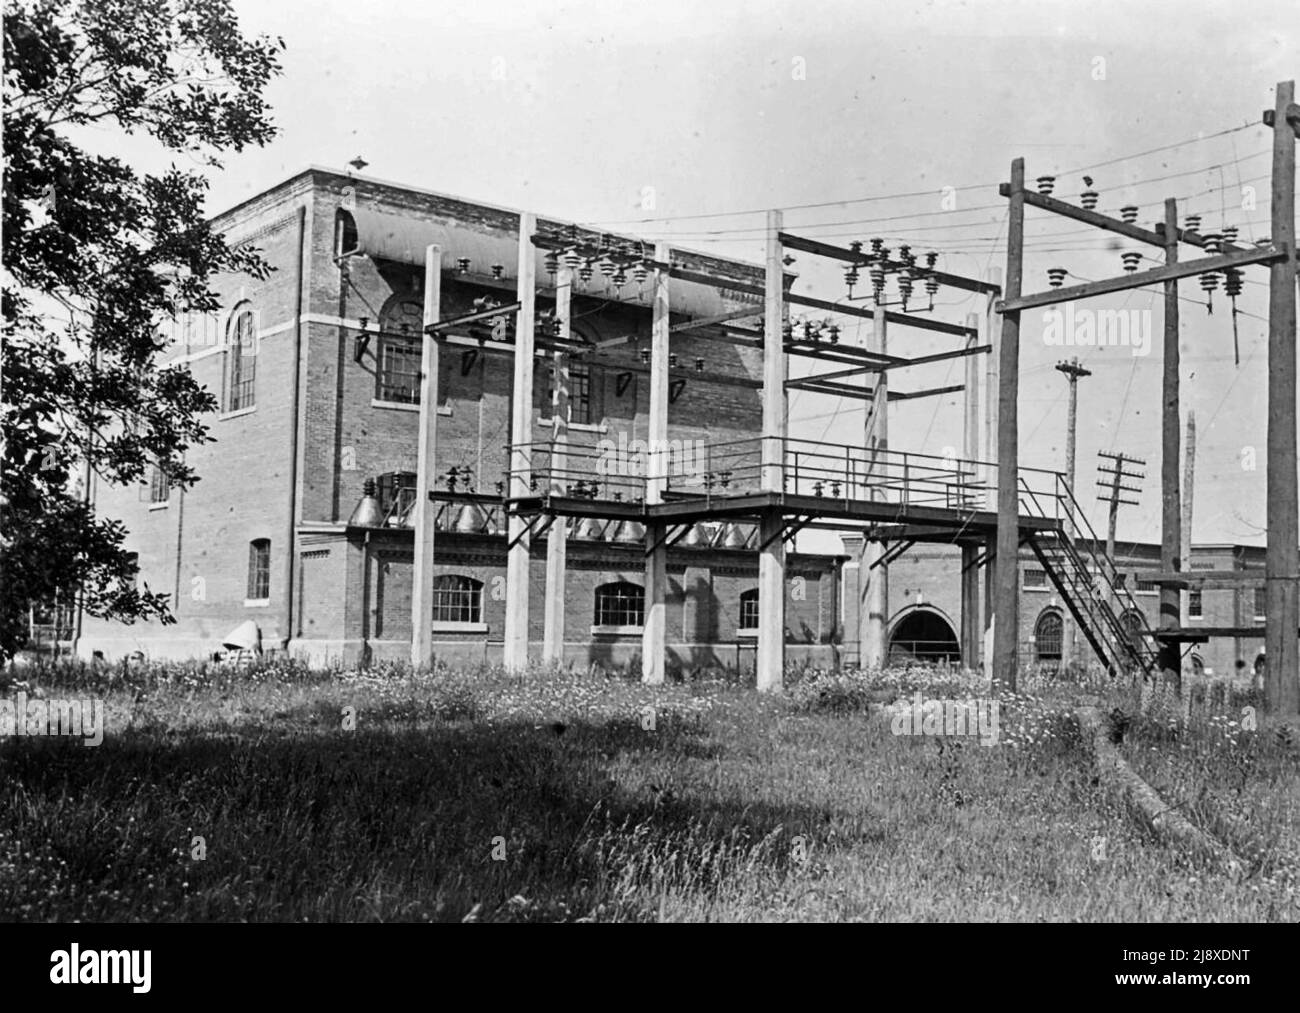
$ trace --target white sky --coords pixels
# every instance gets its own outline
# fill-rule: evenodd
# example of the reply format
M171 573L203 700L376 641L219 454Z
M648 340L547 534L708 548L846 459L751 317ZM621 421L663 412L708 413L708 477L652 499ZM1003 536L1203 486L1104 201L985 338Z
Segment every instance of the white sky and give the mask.
M1136 202L1144 224L1162 215L1163 197L1191 198L1181 206L1207 215L1205 229L1234 221L1248 240L1268 235L1269 134L1259 123L1277 80L1296 77L1300 66L1296 4L1280 0L1149 2L884 2L880 0L663 0L642 4L497 0L491 2L235 0L246 29L285 37L285 74L269 90L282 135L271 147L230 158L213 182L211 211L220 210L314 163L340 167L360 153L368 175L653 237L677 237L681 245L759 260L761 214L639 223L635 221L785 206L787 229L840 242L880 235L943 251L946 270L975 275L1005 262L1005 204L995 193L1015 155L1026 156L1028 177L1058 172L1057 196L1077 202L1080 173L1066 171L1249 124L1245 130L1091 170L1104 212ZM1098 449L1124 451L1148 460L1142 506L1121 511L1120 538L1157 539L1161 298L1155 289L1096 300L1087 308L1151 310L1152 355L1134 358L1129 348L1047 348L1040 315L1026 313L1022 325L1021 460L1026 465L1063 468L1066 380L1051 367L1076 353L1095 375L1081 381L1078 459L1081 500L1091 499ZM1234 366L1228 304L1219 291L1212 317L1191 301L1183 302L1184 407L1198 414L1195 541L1263 542L1266 324L1240 317L1241 367ZM1109 236L1031 211L1025 290L1045 288L1045 267L1059 265L1089 280L1121 273ZM892 406L891 446L932 453L961 445L961 395ZM861 437L861 406L803 392L791 401L792 435L841 442ZM903 391L961 382L961 360L894 374L892 386ZM895 327L890 351L921 354L950 347L958 340ZM795 266L816 295L839 299L843 284L803 255ZM1266 270L1254 268L1238 307L1263 317L1267 307ZM166 164L142 142L102 139L146 168ZM942 318L960 322L975 303L941 291ZM957 210L943 212L942 187L982 186L957 191ZM1257 209L1242 211L1242 184L1256 187ZM1256 471L1241 467L1244 447L1257 450ZM858 202L799 211L793 206L832 201ZM1195 281L1182 284L1183 295L1203 301ZM640 207L645 187L654 188L654 209ZM836 548L811 537L800 548ZM862 200L919 191L918 198Z

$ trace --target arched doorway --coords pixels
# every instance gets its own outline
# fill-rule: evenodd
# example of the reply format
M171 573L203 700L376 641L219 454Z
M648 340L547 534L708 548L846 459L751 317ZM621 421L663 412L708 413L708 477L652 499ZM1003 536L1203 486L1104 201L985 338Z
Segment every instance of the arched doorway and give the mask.
M890 635L888 661L889 665L904 665L910 663L936 664L942 662L959 665L961 658L960 647L953 627L944 616L932 609L924 607L915 607L897 620Z

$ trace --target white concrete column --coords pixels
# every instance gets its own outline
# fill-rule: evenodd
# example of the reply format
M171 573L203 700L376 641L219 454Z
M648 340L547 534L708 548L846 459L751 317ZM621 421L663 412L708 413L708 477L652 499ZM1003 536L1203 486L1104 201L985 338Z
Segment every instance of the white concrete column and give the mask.
M413 522L413 555L411 609L411 663L417 669L432 665L432 583L434 575L434 552L436 507L429 497L435 483L438 390L440 339L422 332L421 375L416 494ZM440 320L441 249L437 244L426 247L423 323L426 329Z
M788 423L786 384L788 367L783 332L785 318L783 250L780 235L783 224L782 211L768 211L767 224L762 407L763 411L762 470L762 491L779 496L783 491L784 454ZM785 551L783 537L784 523L780 508L765 511L760 527L759 580L759 622L756 667L757 688L761 693L782 691L785 657Z
M546 590L544 610L544 642L543 655L546 663L556 665L563 664L564 646L568 519L561 515L556 517L547 534ZM550 484L553 495L568 492L568 465L567 454L569 407L569 362L567 352L557 351L552 358L554 377L552 404L553 425L552 470L559 477ZM560 340L565 343L571 339L571 298L574 271L566 265L558 269L556 284L556 315Z
M536 252L532 242L536 226L535 214L525 211L520 217L517 297L521 305L517 315L511 424L510 477L510 498L517 499L530 496L534 361ZM525 517L511 513L508 523L509 548L507 561L506 610L503 665L510 670L523 669L528 663L530 544Z
M663 501L669 462L667 454L669 393L669 351L670 317L669 275L667 269L655 269L653 277L653 294L648 433L648 457L645 463L646 485L645 503L650 507ZM662 683L665 677L667 553L664 524L652 521L646 525L645 586L645 613L643 629L642 659L643 681L652 684ZM669 263L672 251L665 243L656 247L655 260L663 264Z

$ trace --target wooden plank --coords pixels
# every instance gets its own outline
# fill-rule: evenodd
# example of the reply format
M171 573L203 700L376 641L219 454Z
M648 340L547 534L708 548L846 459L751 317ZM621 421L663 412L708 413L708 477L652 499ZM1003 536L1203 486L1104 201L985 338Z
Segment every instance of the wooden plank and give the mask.
M782 233L782 242L789 248L836 260L854 264L865 265L865 253L854 254L851 250L808 238ZM1000 287L987 282L945 272L935 271L930 273L944 286L977 293L1000 293ZM886 262L891 269L903 267L902 262Z
M1181 420L1180 397L1179 301L1177 280L1164 282L1161 446L1161 562L1166 569L1178 570L1189 561L1181 560L1181 503L1179 461ZM1158 626L1163 629L1175 629L1181 624L1178 589L1165 586L1160 591ZM1165 264L1172 265L1178 262L1178 244L1174 234L1177 228L1177 201L1171 198L1165 201ZM1161 672L1177 686L1181 684L1181 659L1177 645L1161 648L1158 661Z
M1134 571L1135 577L1143 581L1177 589L1206 589L1213 588L1222 589L1265 585L1265 570L1245 571L1234 570L1194 571L1161 570L1156 572Z
M762 315L762 308L747 308L707 317L699 318L670 325L670 333L684 332L743 318Z
M1165 243L1164 237L1159 233L1065 202L1053 197L1032 191L1025 191L1024 202L1030 205L1149 245L1164 248ZM1003 196L1007 196L1004 184L1000 191Z
M1217 255L1173 264L1121 276L999 301L996 308L1003 314L1064 302L1086 299L1105 294L1139 288L1204 273L1259 263L1269 263L1287 259L1287 252L1276 243L1270 246Z

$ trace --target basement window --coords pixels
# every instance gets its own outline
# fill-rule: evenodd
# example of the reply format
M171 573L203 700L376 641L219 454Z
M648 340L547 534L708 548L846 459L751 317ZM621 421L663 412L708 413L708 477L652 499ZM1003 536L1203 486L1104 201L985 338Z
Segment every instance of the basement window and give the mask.
M645 606L643 588L625 580L601 585L595 589L595 605L594 630L601 632L639 632L643 626Z
M1027 590L1043 590L1048 588L1047 575L1043 569L1026 567L1024 571L1023 578L1023 588Z
M1034 642L1037 658L1041 662L1059 662L1062 656L1063 634L1063 622L1061 614L1054 610L1046 610L1040 616L1035 624Z
M436 625L457 625L482 624L482 582L464 575L442 575L433 580L433 620Z

